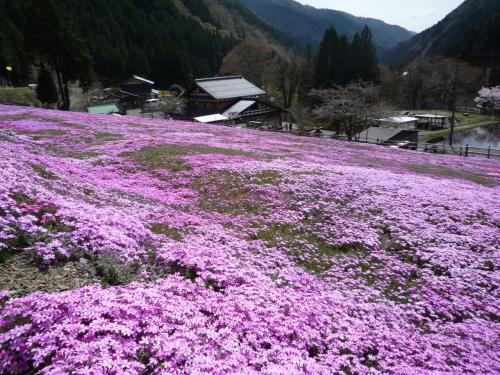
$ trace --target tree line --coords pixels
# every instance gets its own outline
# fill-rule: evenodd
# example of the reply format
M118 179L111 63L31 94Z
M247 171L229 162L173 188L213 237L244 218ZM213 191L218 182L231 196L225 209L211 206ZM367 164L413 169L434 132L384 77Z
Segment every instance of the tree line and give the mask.
M315 76L315 86L319 88L335 85L345 85L351 82L359 80L367 82L378 82L379 78L379 73L378 60L371 32L366 25L361 32L355 34L351 43L346 35L338 35L334 27L329 28L326 32L320 45L317 57Z
M4 67L8 65L13 67L10 79L15 83L27 83L34 80L33 72L52 72L59 90L60 108L69 108L68 82L78 80L85 88L95 77L108 84L115 84L133 74L143 75L166 87L173 83L188 84L194 77L216 74L224 57L236 42L233 38L219 34L215 29L206 29L197 21L182 14L172 0L22 0L0 0L0 74L5 75ZM183 3L192 13L207 22L214 22L206 5L202 2L191 0Z

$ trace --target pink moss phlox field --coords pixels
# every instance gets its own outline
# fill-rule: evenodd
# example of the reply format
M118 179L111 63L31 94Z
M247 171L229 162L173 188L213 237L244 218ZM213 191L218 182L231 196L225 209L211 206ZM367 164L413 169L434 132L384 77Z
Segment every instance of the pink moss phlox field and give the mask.
M0 290L0 374L373 374L500 374L499 319L500 163L494 160L442 156L373 146L223 127L0 106L0 253L25 252L42 266L82 257L93 260L108 257L136 271L143 278L120 286L95 285L60 293L35 293L20 298Z

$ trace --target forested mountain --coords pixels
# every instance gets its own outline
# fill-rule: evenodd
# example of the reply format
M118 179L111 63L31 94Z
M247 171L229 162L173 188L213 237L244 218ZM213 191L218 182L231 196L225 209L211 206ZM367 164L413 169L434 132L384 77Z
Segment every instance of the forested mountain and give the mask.
M294 47L294 41L262 20L237 0L52 0L58 8L66 12L79 30L94 64L94 70L101 81L117 82L132 74L140 74L151 78L163 87L175 82L185 84L191 81L193 77L211 75L218 72L224 58L239 42L250 36L266 44L285 49ZM27 21L32 0L0 0L0 65L14 65L13 80L18 82L30 80L30 68L38 63L26 47L26 41L30 39L30 25Z
M419 58L436 56L455 57L468 61L474 65L491 69L490 83L500 83L500 0L466 0L463 4L434 26L415 36L407 41L403 42L383 56L383 61L397 68L403 67Z
M371 29L377 50L381 53L412 37L413 33L401 27L387 24L382 21L374 19L357 17L344 12L327 9L318 9L304 5L292 0L240 0L247 6L278 29L284 32L303 46L311 45L314 49L318 47L326 30L330 27L335 27L338 34L345 35L350 39L366 25Z

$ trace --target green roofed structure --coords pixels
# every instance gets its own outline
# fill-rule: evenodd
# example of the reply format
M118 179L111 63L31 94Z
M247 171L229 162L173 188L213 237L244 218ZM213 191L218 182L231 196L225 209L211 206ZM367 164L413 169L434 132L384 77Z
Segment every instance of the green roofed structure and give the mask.
M118 108L116 104L107 104L103 105L99 105L86 108L88 112L92 114L103 114L107 115L115 113L120 113L120 109Z

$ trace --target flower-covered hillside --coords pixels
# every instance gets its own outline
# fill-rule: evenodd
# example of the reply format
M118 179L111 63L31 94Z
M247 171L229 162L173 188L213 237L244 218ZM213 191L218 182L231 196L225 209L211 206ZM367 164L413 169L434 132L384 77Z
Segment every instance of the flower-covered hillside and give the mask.
M0 292L0 373L97 374L491 374L499 372L499 248L500 242L499 161L448 157L364 145L231 128L120 117L108 117L0 106L0 267L21 255L46 272L51 267L79 262L94 267L101 282L62 292L26 294L14 287Z

